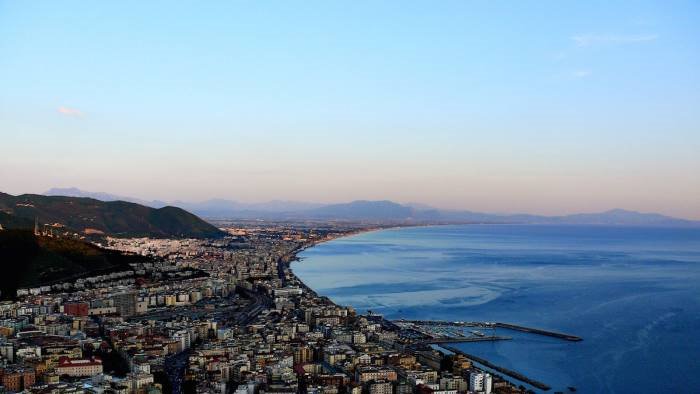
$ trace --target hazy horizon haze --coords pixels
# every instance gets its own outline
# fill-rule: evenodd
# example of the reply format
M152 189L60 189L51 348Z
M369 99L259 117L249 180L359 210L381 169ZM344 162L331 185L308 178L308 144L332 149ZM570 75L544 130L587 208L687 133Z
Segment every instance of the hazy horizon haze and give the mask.
M591 2L379 2L178 3L126 1L115 3L41 2L0 2L0 192L40 194L53 187L71 187L145 199L196 201L219 198L250 202L289 200L328 203L365 199L423 203L442 208L491 212L557 215L621 208L700 220L700 28L700 3L691 1Z

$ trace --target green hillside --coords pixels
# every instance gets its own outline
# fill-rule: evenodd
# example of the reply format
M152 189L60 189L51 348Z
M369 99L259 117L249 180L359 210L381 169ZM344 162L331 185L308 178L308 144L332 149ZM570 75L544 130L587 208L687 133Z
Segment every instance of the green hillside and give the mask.
M218 237L224 235L220 230L196 216L182 209L174 207L167 207L156 209L133 203L121 201L105 202L89 198L38 195L28 194L16 196L0 193L0 224L7 228L32 228L36 217L41 224L52 224L57 223L73 231L83 234L101 234L119 237L136 237L145 236L159 238L184 238L188 237L199 238Z
M93 274L99 274L130 269L129 263L143 262L149 258L143 256L123 254L119 252L100 248L92 244L72 239L35 236L32 231L24 230L2 230L0 234L0 285L1 297L5 299L14 297L18 288L49 284L59 281L66 281Z

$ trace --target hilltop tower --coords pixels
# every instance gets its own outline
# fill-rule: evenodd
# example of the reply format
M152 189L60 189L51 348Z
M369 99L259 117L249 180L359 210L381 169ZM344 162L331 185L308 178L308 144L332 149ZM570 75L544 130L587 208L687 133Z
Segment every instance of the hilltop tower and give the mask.
M39 234L38 216L35 216L35 220L34 233L35 236L38 236Z

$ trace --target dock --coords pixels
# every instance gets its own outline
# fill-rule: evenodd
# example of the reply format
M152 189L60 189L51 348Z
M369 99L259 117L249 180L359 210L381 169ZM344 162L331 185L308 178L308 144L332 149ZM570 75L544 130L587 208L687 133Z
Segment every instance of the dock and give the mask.
M449 343L455 343L476 342L493 341L508 340L512 340L512 337L504 336L465 336L461 337L453 337L437 338L426 340L421 343L426 344L435 344L439 345Z
M473 361L486 367L541 390L546 391L552 388L546 384L530 378L518 372L496 365L485 359L465 352L450 345L456 343L508 340L514 339L508 336L496 335L496 328L507 329L531 334L551 337L567 341L578 342L584 339L575 335L501 322L497 322L422 320L414 320L400 319L385 323L396 329L403 338L413 340L416 345L436 345L445 350L460 354ZM464 334L466 330L470 334Z
M523 326L506 323L494 323L494 326L529 333L541 335L548 336L574 342L582 341L584 339L577 336L551 331L534 328L525 327Z

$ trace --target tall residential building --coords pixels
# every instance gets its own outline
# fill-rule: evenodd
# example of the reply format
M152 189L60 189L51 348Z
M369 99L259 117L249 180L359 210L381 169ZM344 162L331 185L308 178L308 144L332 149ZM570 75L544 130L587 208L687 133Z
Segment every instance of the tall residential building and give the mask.
M469 381L469 389L474 392L489 394L491 394L492 388L492 375L485 373L471 373Z
M126 292L122 293L116 294L112 297L116 308L118 313L123 317L127 317L135 315L137 310L137 296L136 292Z

